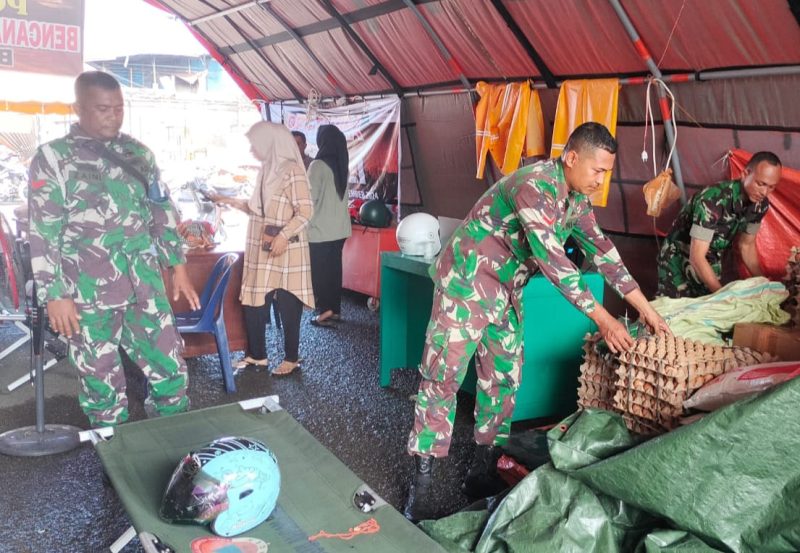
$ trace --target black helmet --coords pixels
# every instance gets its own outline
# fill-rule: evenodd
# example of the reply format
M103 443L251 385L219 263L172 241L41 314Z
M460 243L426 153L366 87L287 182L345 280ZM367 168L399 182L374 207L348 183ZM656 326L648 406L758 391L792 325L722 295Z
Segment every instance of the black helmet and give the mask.
M359 218L362 225L372 227L384 228L390 226L392 219L392 213L381 200L375 199L366 202L359 208Z

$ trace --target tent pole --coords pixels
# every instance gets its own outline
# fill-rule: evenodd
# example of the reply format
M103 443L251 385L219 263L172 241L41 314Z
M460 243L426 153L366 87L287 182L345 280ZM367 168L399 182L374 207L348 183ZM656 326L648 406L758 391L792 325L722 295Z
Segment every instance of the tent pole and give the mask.
M723 70L703 71L695 73L679 73L662 75L661 80L672 83L699 82L717 80L758 77L781 76L800 75L800 65L784 66L730 70ZM418 97L457 94L475 92L475 87L468 89L459 89L403 90L403 97ZM645 85L651 77L625 77L619 79L620 85L628 86ZM358 95L358 98L363 100L382 99L388 97L384 94L376 94ZM531 83L531 88L544 89L548 88L547 84L542 82ZM293 104L298 102L290 100L283 100L287 104ZM558 80L555 85L560 86L564 81Z
M728 79L754 77L800 75L800 65L791 65L789 66L784 66L727 70L703 71L699 72L697 76L697 81Z
M666 94L663 88L660 84L657 88L659 97L659 103L668 143L674 151L672 158L673 173L681 194L681 200L684 205L687 201L686 194L681 171L678 150L675 145L675 129ZM635 49L647 66L649 70L655 78L662 79L663 75L653 59L647 47L641 39L619 0L608 0L633 43Z
M232 14L268 1L270 0L253 0L253 1L227 8L205 16L202 16L190 21L186 21L186 24L190 26L194 26L214 19Z

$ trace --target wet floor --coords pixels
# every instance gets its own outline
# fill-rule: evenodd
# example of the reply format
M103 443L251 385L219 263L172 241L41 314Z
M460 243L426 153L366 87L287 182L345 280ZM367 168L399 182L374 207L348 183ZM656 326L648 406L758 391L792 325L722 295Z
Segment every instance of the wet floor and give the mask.
M301 338L302 369L287 377L271 377L266 370L247 370L236 377L237 393L225 394L217 356L204 356L187 360L191 378L189 393L194 409L274 394L279 395L282 406L312 434L391 505L401 507L412 466L404 450L411 421L418 376L415 370L394 371L390 387L383 389L378 384L379 314L368 311L364 295L346 294L343 307L343 322L334 328L318 328L309 324L310 312L304 315ZM71 553L104 551L131 525L114 490L103 484L101 464L91 445L84 444L69 452L40 458L0 456L0 513L4 522L0 527L0 550L18 553ZM473 449L471 395L460 397L451 456L437 467L435 487L443 515L459 509L469 502L458 490ZM28 370L29 351L26 345L0 361L0 432L35 424L34 392L30 384L9 393L5 387ZM88 422L77 404L77 378L65 360L45 372L46 423L69 424L88 429ZM126 364L129 386L131 421L145 418L142 403L143 382L140 374ZM269 327L270 360L273 367L282 359L282 340L277 329ZM0 348L5 348L23 334L7 322L0 325ZM136 539L122 551L129 553L142 551Z

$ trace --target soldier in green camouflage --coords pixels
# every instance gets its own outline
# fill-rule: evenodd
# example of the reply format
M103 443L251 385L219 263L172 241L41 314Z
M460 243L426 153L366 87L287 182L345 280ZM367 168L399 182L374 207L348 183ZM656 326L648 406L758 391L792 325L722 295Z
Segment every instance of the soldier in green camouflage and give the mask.
M403 513L413 521L432 517L435 513L431 492L431 474L434 458L448 455L456 404L456 394L464 378L470 359L477 353L478 386L476 397L474 438L478 446L463 487L471 497L487 497L504 488L495 470L501 447L508 439L522 362L521 292L531 276L540 270L573 305L593 320L613 352L624 350L634 344L625 327L596 302L575 265L566 256L563 245L571 235L615 291L638 310L643 321L655 332L669 332L662 318L652 309L625 267L611 241L603 235L596 222L588 196L598 189L614 162L617 144L605 126L588 122L573 131L562 157L526 166L496 183L478 200L430 270L435 286L433 307L420 369L422 377L415 407L415 418L407 449L415 461L415 472Z
M148 415L168 415L188 409L186 365L180 355L182 346L161 275L161 266L172 267L175 300L182 294L196 310L200 301L189 281L179 238L176 231L176 211L158 182L159 174L152 152L135 139L120 133L124 113L122 92L119 83L107 73L93 71L80 74L75 83L77 122L66 136L39 147L30 166L29 231L32 263L39 301L46 304L51 328L70 339L70 361L77 369L81 379L80 404L93 426L106 426L124 422L128 416L126 385L118 349L121 345L148 378L149 395L144 405Z
M700 191L682 208L661 248L658 258L658 295L672 297L698 297L717 291L721 286L722 258L736 238L741 259L752 276L762 275L756 251L755 240L761 221L768 210L767 197L775 188L780 180L782 167L779 158L773 153L764 151L754 154L746 166L740 179L723 182Z

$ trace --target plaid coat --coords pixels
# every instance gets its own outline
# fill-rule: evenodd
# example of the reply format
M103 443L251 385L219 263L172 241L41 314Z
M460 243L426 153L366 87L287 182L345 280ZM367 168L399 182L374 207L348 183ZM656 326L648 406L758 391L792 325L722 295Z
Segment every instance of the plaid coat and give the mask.
M314 304L306 228L313 213L313 205L306 173L302 167L298 167L286 173L283 184L274 192L265 209L264 218L260 214L250 213L247 233L240 301L243 305L257 307L265 304L265 294L276 289L283 289L293 294L311 309ZM286 252L277 258L261 250L261 236L265 224L283 227L282 234L289 239L297 235L298 240L289 242Z

